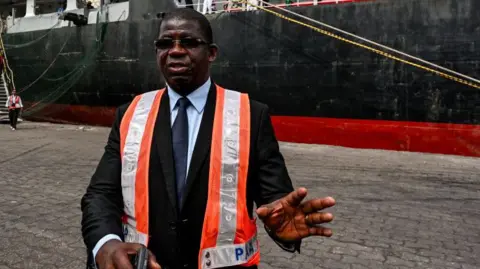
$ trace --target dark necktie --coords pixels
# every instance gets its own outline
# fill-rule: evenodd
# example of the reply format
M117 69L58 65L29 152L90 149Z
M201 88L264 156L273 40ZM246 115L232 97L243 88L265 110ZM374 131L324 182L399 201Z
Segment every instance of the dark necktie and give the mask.
M187 108L191 102L186 98L182 97L177 101L178 108L178 112L176 118L172 127L172 133L173 151L175 166L176 183L177 187L177 194L178 206L181 207L181 203L184 189L186 181L187 167L188 143L188 125Z

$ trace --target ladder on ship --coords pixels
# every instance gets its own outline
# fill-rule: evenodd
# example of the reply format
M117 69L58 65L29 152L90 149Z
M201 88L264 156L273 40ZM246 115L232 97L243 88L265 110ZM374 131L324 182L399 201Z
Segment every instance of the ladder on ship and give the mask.
M9 119L8 113L8 109L5 105L9 97L9 94L7 85L5 81L5 75L3 71L0 77L0 122L8 121Z
M7 101L10 96L10 89L15 89L15 87L13 75L13 71L10 69L3 41L3 36L4 32L2 31L3 27L1 19L0 22L0 55L3 56L2 70L0 70L1 74L0 79L0 122L9 121L8 109L5 105ZM19 115L18 122L22 121Z

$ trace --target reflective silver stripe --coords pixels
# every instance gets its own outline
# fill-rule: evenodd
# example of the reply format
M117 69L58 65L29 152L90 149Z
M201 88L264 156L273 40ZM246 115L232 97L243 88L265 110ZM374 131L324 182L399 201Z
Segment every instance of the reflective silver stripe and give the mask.
M234 244L237 227L237 212L238 184L239 180L247 180L238 178L239 167L240 115L241 93L229 90L225 90L223 118L221 171L220 180L220 192L219 233L217 237L216 246L202 251L202 268L212 268L227 267L246 263L259 251L257 238L256 234L244 244Z
M256 233L250 240L243 244L232 244L223 246L219 246L203 250L202 255L202 268L209 268L207 269L228 267L242 264L246 263L255 254L259 251L257 237Z
M124 233L124 241L128 243L139 243L145 245L146 245L148 235L145 234L137 231L132 225L128 224L126 225L124 225L124 229L126 229L126 231Z
M141 143L149 113L152 107L153 102L158 91L146 92L141 96L133 113L129 126L123 151L122 162L121 179L122 191L124 203L124 210L128 218L128 232L127 236L132 240L140 240L138 241L131 241L145 244L147 236L139 234L136 229L135 208L135 186L136 174Z
M220 179L220 200L219 231L216 246L232 245L234 241L236 232L237 216L237 203L239 155L239 135L240 113L240 93L235 91L225 90L223 120L221 172Z

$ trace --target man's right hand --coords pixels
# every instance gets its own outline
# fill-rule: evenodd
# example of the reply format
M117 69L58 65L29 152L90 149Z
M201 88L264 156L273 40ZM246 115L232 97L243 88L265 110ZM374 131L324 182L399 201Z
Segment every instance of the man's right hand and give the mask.
M100 269L134 269L130 262L129 255L135 255L142 246L141 244L131 243L124 243L120 241L116 240L110 240L102 246L99 250L96 256L96 262L99 268ZM156 260L153 254L149 250L149 254L148 269L161 269L161 267Z

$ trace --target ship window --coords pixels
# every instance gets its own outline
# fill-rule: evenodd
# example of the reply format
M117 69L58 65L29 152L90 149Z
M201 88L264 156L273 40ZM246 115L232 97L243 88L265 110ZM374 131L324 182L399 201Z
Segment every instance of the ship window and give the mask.
M12 9L14 9L15 17L16 18L20 18L25 16L26 12L26 1L21 1L17 2L8 6L4 13L5 13L5 16L3 17L12 16ZM2 8L3 10L3 7Z
M35 14L37 15L53 13L62 11L66 9L67 4L67 0L63 0L61 1L55 1L51 2L47 1L43 2L44 1L36 1L35 6Z

